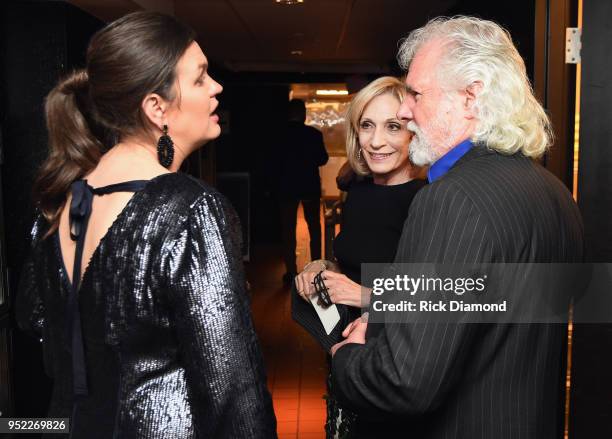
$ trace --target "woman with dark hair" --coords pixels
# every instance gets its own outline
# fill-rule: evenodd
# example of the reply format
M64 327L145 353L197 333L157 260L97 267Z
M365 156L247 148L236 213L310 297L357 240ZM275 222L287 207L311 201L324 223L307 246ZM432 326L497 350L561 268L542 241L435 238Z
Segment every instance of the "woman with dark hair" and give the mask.
M221 134L215 110L222 87L207 74L207 60L190 29L170 16L140 11L121 18L95 34L88 47L86 68L63 79L49 94L45 103L51 153L39 172L34 191L40 212L32 231L31 253L23 273L17 303L17 317L21 327L42 334L46 369L55 382L48 416L71 418L71 438L275 438L275 421L260 349L253 329L241 258L238 219L228 202L208 185L176 172L187 155Z

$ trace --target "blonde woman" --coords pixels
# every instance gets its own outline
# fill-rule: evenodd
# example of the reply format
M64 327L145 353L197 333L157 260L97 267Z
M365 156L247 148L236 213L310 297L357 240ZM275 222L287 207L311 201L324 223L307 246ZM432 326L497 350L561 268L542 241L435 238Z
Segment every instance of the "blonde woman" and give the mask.
M296 292L307 301L314 292L312 283L315 275L321 271L332 302L340 306L342 321L337 324L324 346L329 342L341 340L341 330L359 314L359 309L369 306L369 295L361 293L370 286L361 284L361 264L393 262L397 245L412 199L425 182L418 178L423 170L410 164L408 148L412 137L405 125L396 116L400 106L405 97L405 85L395 77L382 77L372 82L355 95L347 111L347 122L346 144L348 161L355 174L363 177L352 182L348 188L348 195L344 205L341 231L334 242L335 261L313 260L295 279ZM326 428L328 437L350 437L356 417L341 409L331 397L328 401L328 417Z

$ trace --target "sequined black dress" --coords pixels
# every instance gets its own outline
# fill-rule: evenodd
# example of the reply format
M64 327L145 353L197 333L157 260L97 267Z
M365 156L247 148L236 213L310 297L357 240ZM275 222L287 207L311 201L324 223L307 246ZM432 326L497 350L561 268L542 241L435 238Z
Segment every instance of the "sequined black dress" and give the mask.
M23 272L17 302L17 318L21 328L42 334L46 371L55 380L49 417L71 417L71 438L276 438L275 422L259 345L253 329L241 258L238 219L226 200L211 188L183 174L165 174L149 181L131 199L102 239L91 258L78 290L78 307L84 357L85 392L76 392L79 365L73 367L73 326L68 323L67 308L71 287L62 259L57 232L43 239L48 226L40 216L32 230L31 254Z

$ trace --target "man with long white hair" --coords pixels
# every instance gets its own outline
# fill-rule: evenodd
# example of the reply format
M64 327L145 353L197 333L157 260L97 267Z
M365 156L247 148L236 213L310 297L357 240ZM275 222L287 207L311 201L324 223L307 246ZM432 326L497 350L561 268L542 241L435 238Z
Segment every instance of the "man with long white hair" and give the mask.
M429 184L414 198L396 255L397 263L579 263L583 256L583 230L580 213L566 187L536 161L549 147L552 137L548 117L534 96L527 77L525 66L507 31L493 22L470 17L436 18L410 34L402 43L397 59L408 72L405 81L409 94L397 114L414 134L409 155L416 165L429 165ZM463 438L467 439L502 438L542 439L562 437L562 401L564 325L527 323L523 324L395 323L369 324L356 320L345 332L347 339L332 348L332 386L338 399L360 415L360 436L365 437ZM528 292L537 297L538 290Z

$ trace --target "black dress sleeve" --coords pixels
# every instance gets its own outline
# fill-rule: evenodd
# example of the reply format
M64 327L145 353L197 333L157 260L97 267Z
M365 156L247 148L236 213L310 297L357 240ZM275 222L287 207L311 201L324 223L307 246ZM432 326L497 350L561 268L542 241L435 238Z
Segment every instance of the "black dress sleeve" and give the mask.
M191 209L187 225L173 245L165 265L173 319L185 372L195 428L199 437L230 438L265 438L276 437L274 416L270 397L266 385L266 379L261 351L253 328L240 250L238 218L224 198L216 194L205 194Z
M30 232L30 245L26 261L22 268L16 300L16 308L15 313L18 326L23 330L37 336L41 335L43 331L45 315L45 310L42 293L42 284L39 277L41 272L41 268L38 264L41 251L40 246L43 236L47 228L46 219L39 213Z

